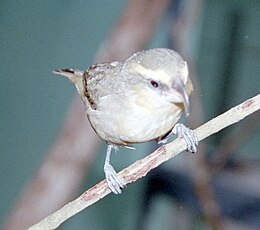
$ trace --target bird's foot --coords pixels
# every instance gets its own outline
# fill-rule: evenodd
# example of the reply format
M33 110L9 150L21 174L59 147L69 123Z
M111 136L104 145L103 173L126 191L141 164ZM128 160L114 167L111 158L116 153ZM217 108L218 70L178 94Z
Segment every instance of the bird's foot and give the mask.
M113 166L108 163L106 165L105 163L104 170L106 179L108 186L113 193L117 194L121 194L121 189L125 187L125 184L121 181L113 167Z
M186 127L185 125L177 123L169 134L163 139L158 142L158 144L164 144L168 143L171 138L172 138L173 134L177 135L179 137L184 138L185 141L187 145L187 151L194 153L197 151L198 141L198 139L196 133L192 130Z
M196 133L192 130L186 127L185 125L177 123L174 127L172 131L174 133L179 137L184 138L185 141L187 145L187 151L189 151L193 153L197 152L198 140Z

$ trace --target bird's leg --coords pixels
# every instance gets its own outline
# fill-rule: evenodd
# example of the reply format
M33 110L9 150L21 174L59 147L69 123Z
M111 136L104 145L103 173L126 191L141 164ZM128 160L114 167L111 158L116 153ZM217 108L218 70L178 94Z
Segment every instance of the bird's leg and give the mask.
M170 142L170 138L171 140L174 135L175 134L171 131L173 130L171 130L163 136L158 139L157 142L159 144L166 144Z
M171 138L173 134L177 135L179 137L184 138L185 141L187 145L187 151L194 153L197 151L198 141L198 139L196 133L192 130L188 128L184 125L179 123L177 123L172 130L169 135L165 136L167 137L163 139L158 142L160 144L164 144L168 143L169 139Z
M111 152L113 148L117 148L117 147L111 144L108 144L107 149L105 161L104 168L105 175L108 186L112 192L116 194L120 194L121 193L121 189L126 186L125 185L118 177L116 172L113 167L110 163L110 158Z

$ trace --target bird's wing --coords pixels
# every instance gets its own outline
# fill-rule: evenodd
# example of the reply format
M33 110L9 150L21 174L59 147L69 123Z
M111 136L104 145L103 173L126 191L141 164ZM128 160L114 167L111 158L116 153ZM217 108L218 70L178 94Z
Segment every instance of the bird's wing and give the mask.
M85 93L85 95L90 103L92 108L96 108L96 105L99 103L100 99L106 96L113 94L118 91L119 87L119 85L122 81L118 80L120 79L120 73L121 63L117 62L113 62L111 63L106 63L94 65L90 66L84 73L83 78Z

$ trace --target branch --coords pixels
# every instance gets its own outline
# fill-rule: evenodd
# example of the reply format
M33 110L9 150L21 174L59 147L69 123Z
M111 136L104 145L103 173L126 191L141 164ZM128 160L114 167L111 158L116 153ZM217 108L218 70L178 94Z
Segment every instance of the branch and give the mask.
M85 192L79 197L44 219L30 228L28 230L49 229L56 229L59 225L72 216L91 205L103 198L110 193L110 191L105 180L103 180ZM186 149L186 144L183 139L179 138L170 143L162 146L144 158L132 164L118 173L120 178L127 184L131 183L145 176L148 172ZM243 119L249 115L260 109L260 93L256 97L251 98L213 119L209 121L195 130L199 141L200 141L221 130Z
M221 140L219 144L214 151L210 160L211 164L211 173L215 174L219 172L223 169L227 162L234 153L239 146L253 135L255 131L259 129L260 123L259 124L260 118L260 112L252 114L238 129L237 129L230 134L223 138Z

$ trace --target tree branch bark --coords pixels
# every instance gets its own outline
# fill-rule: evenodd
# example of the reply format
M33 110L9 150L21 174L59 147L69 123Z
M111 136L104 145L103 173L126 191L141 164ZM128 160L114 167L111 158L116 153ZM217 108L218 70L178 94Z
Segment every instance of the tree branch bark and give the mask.
M103 180L85 192L75 200L69 203L30 228L28 230L39 230L37 229L46 230L58 228L59 225L72 216L103 198L111 192L109 189L105 180ZM127 184L134 182L143 177L151 170L159 165L175 156L186 149L186 144L183 139L179 138L170 143L162 146L144 158L132 164L118 173L120 178ZM255 96L234 107L222 114L216 117L194 130L198 136L198 140L200 141L221 130L243 119L249 115L260 109L260 94Z

